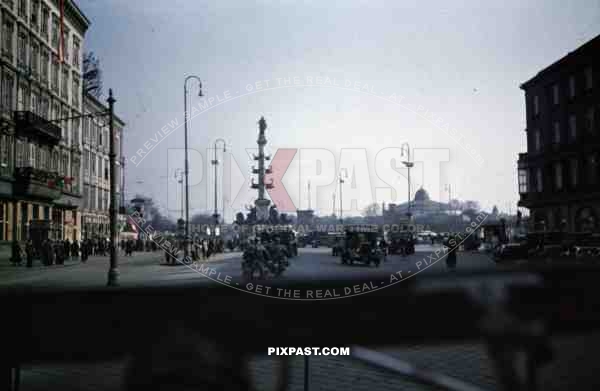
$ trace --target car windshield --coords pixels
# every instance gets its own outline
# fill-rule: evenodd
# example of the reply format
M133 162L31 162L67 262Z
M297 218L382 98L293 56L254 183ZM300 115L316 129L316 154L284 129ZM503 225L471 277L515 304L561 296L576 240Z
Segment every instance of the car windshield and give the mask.
M583 384L567 383L545 350L580 340L555 334L557 319L574 321L573 298L595 285L567 292L562 283L575 284L600 258L600 35L598 3L581 1L566 5L556 1L461 2L323 1L0 0L0 294L7 306L5 339L28 342L22 349L12 345L0 361L11 387L35 388L59 383L63 389L87 376L117 379L131 389L140 378L153 379L163 388L188 386L189 376L172 375L187 367L165 352L185 352L187 332L202 340L188 362L206 362L210 386L237 388L369 389L485 389L582 388ZM89 326L89 340L66 335L81 322ZM157 353L172 372L154 377L159 364L146 362ZM189 319L184 303L189 294L200 301L187 304L199 312ZM68 364L47 345L61 341ZM115 339L125 339L129 362L112 354L125 345ZM149 321L139 313L147 305L157 316ZM522 365L513 349L517 344L526 356ZM24 318L8 309L32 308ZM92 365L75 351L86 348ZM557 282L557 270L574 277ZM98 380L97 388L112 387L111 381ZM143 329L147 335L129 334L130 328ZM229 340L228 331L248 337ZM594 372L570 380L592 379ZM381 331L377 319L389 319ZM431 329L431 315L440 325Z

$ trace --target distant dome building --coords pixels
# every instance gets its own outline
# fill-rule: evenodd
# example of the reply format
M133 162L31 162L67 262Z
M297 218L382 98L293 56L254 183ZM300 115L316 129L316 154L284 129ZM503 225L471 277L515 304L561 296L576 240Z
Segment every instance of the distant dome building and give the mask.
M448 204L434 201L430 199L428 192L423 188L421 188L415 192L414 198L411 202L410 209L411 214L415 216L421 216L430 214L445 213L449 210ZM394 204L390 204L384 214L387 219L394 220L399 218L405 216L408 211L408 204L406 202L398 205Z
M414 200L416 202L430 201L430 198L426 190L422 188L421 188L415 193Z

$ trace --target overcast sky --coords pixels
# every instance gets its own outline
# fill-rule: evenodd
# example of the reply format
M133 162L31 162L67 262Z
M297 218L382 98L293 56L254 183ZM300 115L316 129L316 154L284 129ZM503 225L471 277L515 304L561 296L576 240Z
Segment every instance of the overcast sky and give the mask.
M193 73L202 79L205 97L222 98L227 90L231 99L195 117L189 125L190 147L203 152L218 137L226 139L240 169L248 176L249 164L245 149L256 147L257 121L264 114L268 124L269 149L273 154L279 148L324 148L339 160L341 148L365 148L368 167L373 197L364 197L364 179L357 174L356 183L343 185L361 189L357 211L372 201L405 202L407 190L392 191L392 199L377 200L374 188L382 185L375 171L377 153L384 148L400 147L406 141L413 150L448 150L449 161L442 163L438 173L426 174L428 168L418 162L412 172L413 192L422 185L434 199L446 200L445 184L452 184L452 197L478 200L487 209L496 203L502 211L517 205L516 159L519 152L524 152L524 96L518 86L543 68L600 33L600 3L596 0L567 2L510 0L499 2L463 1L351 1L275 2L171 0L79 0L79 5L92 22L86 38L86 47L101 58L105 88L113 87L118 115L127 123L124 151L130 158L173 119L183 123L183 79ZM128 163L126 191L147 194L177 217L181 205L172 171L183 166L183 153L168 151L184 147L183 127L171 132L139 165ZM192 161L192 170L204 171L203 182L192 187L192 213L212 208L212 179L212 166ZM296 206L307 207L306 187L298 182L298 153L283 181ZM320 213L332 213L332 195L340 187L333 183L328 187L312 188ZM297 77L304 85L308 77L336 80L340 86L292 86L265 89L278 86L278 79ZM198 105L195 85L190 81L190 105ZM248 199L224 210L229 219ZM255 90L257 81L262 81L263 90L247 95L249 83ZM360 193L344 187L344 199ZM343 89L347 80L362 90ZM436 125L435 119L441 119L446 127ZM406 179L397 188L407 189Z

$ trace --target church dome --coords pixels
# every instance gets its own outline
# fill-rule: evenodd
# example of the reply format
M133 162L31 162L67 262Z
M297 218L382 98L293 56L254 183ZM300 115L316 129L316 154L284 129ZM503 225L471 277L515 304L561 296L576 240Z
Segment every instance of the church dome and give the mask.
M415 193L414 200L417 201L429 201L430 199L428 194L426 190L422 188L421 188Z

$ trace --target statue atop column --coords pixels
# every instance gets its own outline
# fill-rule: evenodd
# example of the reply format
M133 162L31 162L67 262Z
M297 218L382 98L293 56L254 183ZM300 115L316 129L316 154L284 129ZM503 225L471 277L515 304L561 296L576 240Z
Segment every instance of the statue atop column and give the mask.
M254 160L258 161L258 168L253 167L253 174L258 174L258 183L254 183L253 179L251 187L258 190L258 197L255 201L257 220L260 222L268 221L270 200L265 197L265 190L273 188L273 183L265 183L265 177L272 172L270 168L266 168L266 161L270 160L270 156L265 155L264 148L267 143L265 132L267 126L265 118L261 117L258 123L259 125L259 137L257 141L259 151L259 155L254 155Z

